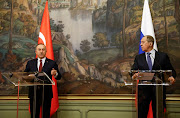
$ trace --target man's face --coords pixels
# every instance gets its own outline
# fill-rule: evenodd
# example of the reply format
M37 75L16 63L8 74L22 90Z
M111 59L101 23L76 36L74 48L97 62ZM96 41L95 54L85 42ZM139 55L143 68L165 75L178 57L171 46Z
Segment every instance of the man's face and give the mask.
M142 50L142 51L147 52L151 51L153 49L152 42L148 42L147 39L147 37L143 37L141 40L141 45L140 43Z
M35 52L38 58L42 59L43 58L46 56L46 49L45 45L39 45L36 47L36 51Z

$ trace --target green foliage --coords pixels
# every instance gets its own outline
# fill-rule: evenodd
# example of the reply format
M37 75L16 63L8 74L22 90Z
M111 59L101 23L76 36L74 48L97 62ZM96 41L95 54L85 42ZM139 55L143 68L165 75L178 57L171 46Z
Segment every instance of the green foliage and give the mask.
M18 8L19 6L20 5L16 2L14 2L13 7L14 8Z
M91 47L90 48L90 43L87 39L82 41L81 41L80 45L80 49L84 52L88 52L89 51Z
M142 13L142 7L138 6L136 6L132 8L130 12L130 16L131 16L130 20L130 24L138 23L141 22L142 18L141 19Z
M13 28L15 33L21 32L20 31L21 28L22 30L24 23L23 22L18 19L17 18L14 22L14 28Z
M4 4L5 0L0 0L0 8L1 10L4 6Z
M4 31L3 30L2 21L3 23L3 15L5 14L1 13L0 14L0 32Z
M3 17L4 20L10 21L10 13L12 12L8 11Z
M33 20L32 16L28 14L22 13L18 15L20 16L19 17L18 19L14 19L13 30L14 28L14 33L26 36L29 36L33 38L33 36L35 33L37 26L37 22Z
M123 0L116 0L115 5L120 7L123 6L124 3Z
M27 6L26 8L22 3L19 7L20 10L25 11L27 10Z
M8 22L4 20L1 22L1 26L3 27L3 31L9 31L10 26L10 22Z
M120 33L116 33L112 35L111 40L111 46L121 47L119 46L123 43L122 36Z
M81 52L79 50L75 50L75 53L77 57L80 57L81 56Z
M179 33L180 31L180 25L179 23L176 27L178 31Z
M3 28L3 27L0 26L0 32L2 32Z
M55 31L56 32L63 32L64 27L64 23L63 25L62 21L58 21L58 24L55 24L53 19L50 19L51 30Z
M19 19L23 22L24 22L28 19L26 19L26 14L24 13L22 13L19 15Z
M92 41L94 42L93 46L96 47L105 48L103 47L108 47L109 45L109 40L108 42L107 37L105 33L96 33L93 37Z
M0 19L3 19L4 13L0 13Z

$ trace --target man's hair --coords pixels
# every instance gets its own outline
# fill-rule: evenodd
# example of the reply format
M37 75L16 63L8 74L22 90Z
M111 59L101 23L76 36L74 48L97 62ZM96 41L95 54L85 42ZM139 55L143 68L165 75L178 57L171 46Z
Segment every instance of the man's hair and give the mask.
M40 43L35 46L37 47L38 45L42 45L46 46L42 43Z
M43 43L40 43L36 45L35 50L37 49L37 46L42 45L44 45L45 47L46 49L46 47Z
M147 41L150 42L152 42L154 46L154 38L152 36L148 35L144 36L147 37Z

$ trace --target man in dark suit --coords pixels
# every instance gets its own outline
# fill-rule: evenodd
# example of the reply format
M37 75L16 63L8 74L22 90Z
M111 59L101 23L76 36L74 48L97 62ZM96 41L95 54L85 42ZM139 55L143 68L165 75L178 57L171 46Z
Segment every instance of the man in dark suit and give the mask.
M33 108L35 108L35 118L39 118L40 111L40 107L43 106L43 118L49 118L50 116L51 100L53 96L52 89L52 85L45 85L44 88L44 93L43 91L43 87L39 85L35 87L32 87L34 86L29 87L29 93L28 97L30 98L30 104L31 118L33 118ZM47 58L46 57L46 46L43 44L38 44L36 47L35 54L36 52L37 58L35 59L31 59L33 60L28 61L26 67L25 72L45 72L52 80L52 76L53 76L57 79L60 79L61 77L61 75L58 70L58 66L55 61L51 60ZM34 99L34 93L36 93L36 99ZM35 102L35 107L33 107L34 105L34 100Z
M154 39L152 36L147 36L149 35L145 36L141 39L141 44L140 44L142 49L145 53L140 54L135 57L134 63L132 69L133 70L172 70L172 76L167 79L173 84L175 81L176 73L170 62L168 55L166 53L158 52L157 51L153 49ZM156 93L156 87L154 86L148 86L142 85L144 86L138 86L138 118L147 118L147 116L149 108L149 104L152 99L153 117L156 118L156 96L155 91ZM163 97L163 102L165 108L165 100L166 96L165 93L166 93L164 88ZM135 73L132 77L133 79L137 78L139 73Z

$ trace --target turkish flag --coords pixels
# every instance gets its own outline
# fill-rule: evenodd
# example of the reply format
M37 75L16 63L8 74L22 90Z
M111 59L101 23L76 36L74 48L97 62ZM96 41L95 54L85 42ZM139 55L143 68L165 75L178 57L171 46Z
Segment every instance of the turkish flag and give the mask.
M43 44L45 45L47 50L46 57L52 60L54 60L54 57L53 48L51 34L50 21L48 7L48 1L46 1L46 3L42 19L39 35L38 44ZM59 107L58 95L57 86L57 82L55 78L54 77L53 75L52 78L52 79L55 83L55 85L52 85L53 97L51 103L51 107L50 116L51 116L56 112Z

